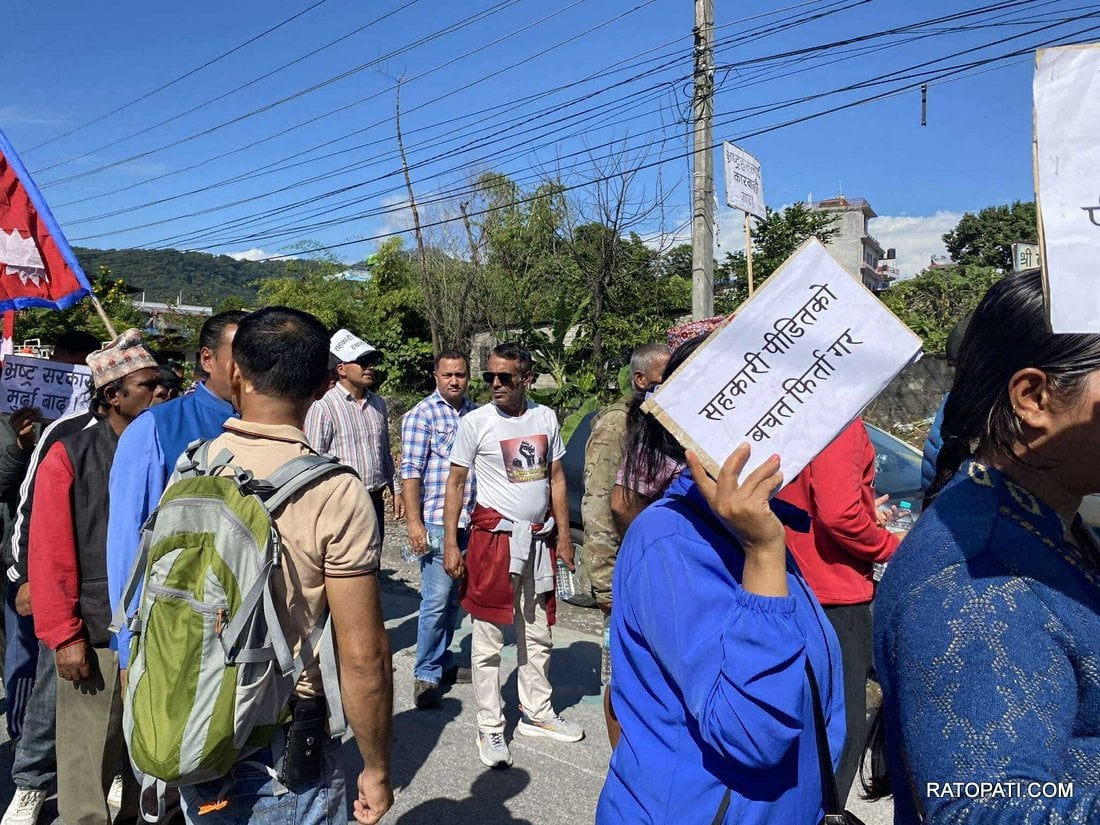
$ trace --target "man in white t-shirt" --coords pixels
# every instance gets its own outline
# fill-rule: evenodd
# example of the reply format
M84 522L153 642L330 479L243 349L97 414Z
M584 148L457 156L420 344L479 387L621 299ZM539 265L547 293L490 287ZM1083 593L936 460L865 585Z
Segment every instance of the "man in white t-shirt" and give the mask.
M499 667L504 625L515 625L519 663L518 686L522 717L516 729L520 734L574 742L584 738L583 728L554 713L547 670L552 642L550 627L554 622L555 556L573 569L573 547L569 533L568 508L564 473L560 462L565 453L555 412L525 398L532 378L530 354L516 343L502 343L493 350L483 377L492 392L492 402L462 417L451 452L444 508L444 569L455 579L463 578L460 603L472 617L472 677L478 708L478 750L481 761L491 768L511 765L500 691ZM467 552L464 559L458 544L458 525L467 477L472 469L478 483Z

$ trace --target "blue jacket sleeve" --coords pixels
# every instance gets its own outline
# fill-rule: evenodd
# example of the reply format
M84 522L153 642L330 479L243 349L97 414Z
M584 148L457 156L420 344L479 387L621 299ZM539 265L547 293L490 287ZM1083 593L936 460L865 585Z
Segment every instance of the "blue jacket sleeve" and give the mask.
M926 492L932 484L935 478L938 455L943 443L941 432L944 408L947 398L945 394L936 413L930 430L923 447L922 470L922 482L921 486L922 492Z
M927 825L965 822L974 825L1100 821L1100 786L1075 781L1071 797L1036 798L1027 790L1033 783L1064 782L1067 750L1077 714L1077 683L1071 658L1072 636L1028 583L990 570L980 583L944 575L911 591L888 613L878 666L887 668L898 715L902 749L911 773L911 787L920 797ZM967 783L999 784L1000 792L989 791L974 799L962 790ZM896 792L900 777L893 776Z
M731 601L726 570L717 551L709 545L680 535L643 539L653 548L628 574L633 595L623 609L629 609L641 635L683 696L686 708L704 741L731 762L757 771L777 766L800 737L808 704L804 658L805 643L795 619L795 597L765 597L736 588ZM636 532L626 540L640 540Z
M110 505L107 541L108 587L112 611L117 607L138 550L142 525L156 506L165 487L168 476L153 417L149 415L141 415L130 424L120 437L110 475ZM119 652L120 667L127 668L131 637L129 629L124 626L111 643ZM136 610L138 602L136 598L128 607L128 614Z

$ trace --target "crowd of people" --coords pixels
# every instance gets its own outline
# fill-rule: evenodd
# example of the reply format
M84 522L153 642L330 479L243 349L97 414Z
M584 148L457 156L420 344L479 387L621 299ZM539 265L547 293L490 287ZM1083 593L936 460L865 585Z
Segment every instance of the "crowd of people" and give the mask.
M2 825L32 824L55 787L60 815L68 823L159 822L378 822L394 802L389 779L393 676L378 576L388 494L422 576L411 700L418 709L437 706L448 684L472 683L476 735L470 749L488 769L512 765L499 678L506 628L515 629L521 735L579 743L586 731L556 709L550 674L558 574L574 566L561 429L555 412L528 397L537 366L516 342L495 346L482 373L490 403L470 401L470 355L448 348L433 360L434 391L402 417L399 460L391 449L389 412L375 385L384 354L347 329L331 333L307 312L273 307L214 315L201 330L196 382L183 393L177 365L159 362L134 329L105 346L76 335L57 341L55 360L88 364L95 388L88 408L38 428L36 410L17 410L0 431L0 482L8 573L4 679L16 791ZM1100 490L1100 335L1054 335L1046 329L1041 278L1022 272L995 284L951 345L958 371L928 449L935 466L922 515L910 533L892 529L875 489L875 454L862 421L853 421L794 478L786 479L775 454L748 472L750 444L733 444L716 478L647 409L646 400L693 355L723 318L683 326L632 353L631 395L599 412L585 448L585 557L595 602L605 615L604 710L612 753L596 823L808 823L854 821L843 810L851 787L872 797L894 794L896 822L1090 822L1100 819L1100 632L1100 543L1077 513L1083 497ZM209 590L220 550L201 538L149 554L158 511L197 475L227 479L268 507L277 552L265 593L240 597L267 620L262 652L240 663L283 662L273 638L285 640L289 694L277 725L245 731L219 769L180 783L130 767L148 713L171 713L183 684L151 697L149 685L181 672L145 650L166 620L149 610L155 596L197 612L200 632L233 639L249 635L232 613L200 602L180 583L196 576ZM344 717L364 762L346 812L344 771L335 754ZM462 608L473 622L468 667L451 649ZM866 685L871 673L882 684L883 704L869 726ZM290 466L318 471L284 496Z

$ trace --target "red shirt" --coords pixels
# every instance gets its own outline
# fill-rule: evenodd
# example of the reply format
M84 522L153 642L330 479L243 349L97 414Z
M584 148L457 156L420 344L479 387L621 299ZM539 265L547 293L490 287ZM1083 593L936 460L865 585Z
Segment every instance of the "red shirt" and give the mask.
M861 419L857 419L836 437L777 497L803 509L810 515L812 523L809 533L786 532L788 545L810 586L823 605L843 605L869 603L873 595L873 563L887 561L898 547L898 538L877 524L874 501L875 452Z

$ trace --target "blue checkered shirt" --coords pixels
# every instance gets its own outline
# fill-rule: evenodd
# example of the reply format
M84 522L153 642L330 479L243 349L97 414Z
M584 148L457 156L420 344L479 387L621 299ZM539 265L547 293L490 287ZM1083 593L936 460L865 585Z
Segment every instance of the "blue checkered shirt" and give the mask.
M402 418L402 448L400 475L402 479L421 478L421 495L422 517L425 524L442 525L447 478L450 470L449 457L460 419L478 407L464 397L461 409L456 409L436 391L419 403ZM472 473L468 476L459 523L460 528L467 525L475 491L475 481Z

